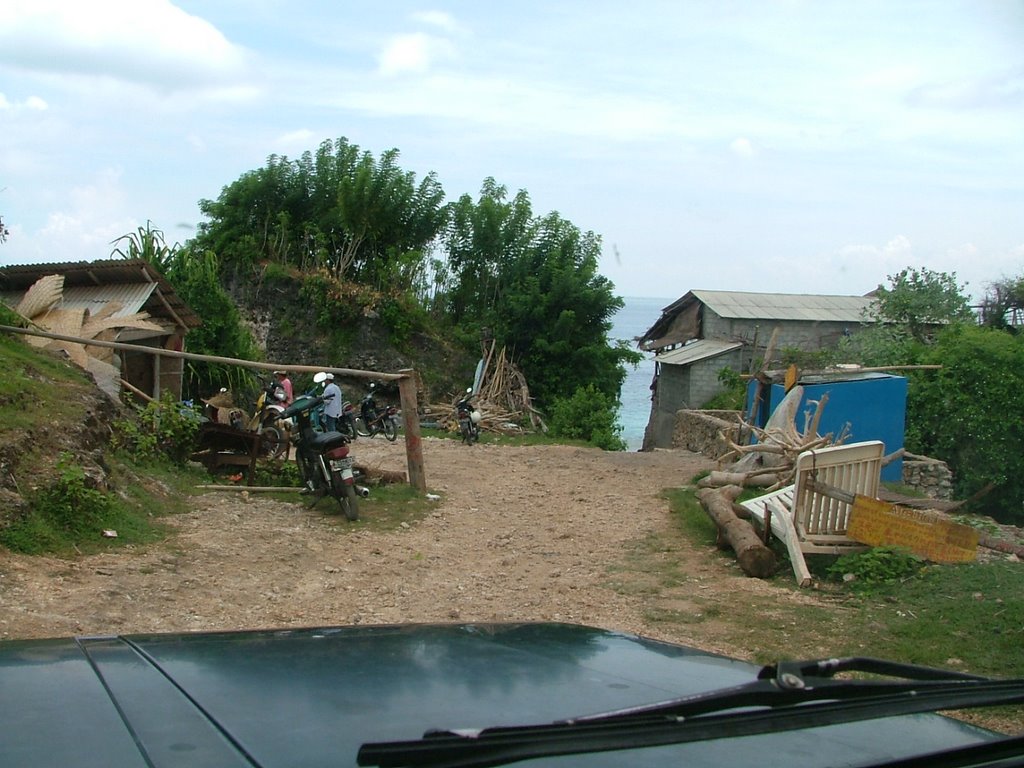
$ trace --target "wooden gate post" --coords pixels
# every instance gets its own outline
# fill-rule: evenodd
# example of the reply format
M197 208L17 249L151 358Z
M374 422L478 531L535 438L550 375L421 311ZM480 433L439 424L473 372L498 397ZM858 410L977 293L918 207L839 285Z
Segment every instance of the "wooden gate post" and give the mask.
M403 424L403 429L405 436L409 484L421 492L425 492L427 488L423 460L422 442L420 428L416 390L416 380L412 369L404 369L398 372L403 375L399 380L399 390Z

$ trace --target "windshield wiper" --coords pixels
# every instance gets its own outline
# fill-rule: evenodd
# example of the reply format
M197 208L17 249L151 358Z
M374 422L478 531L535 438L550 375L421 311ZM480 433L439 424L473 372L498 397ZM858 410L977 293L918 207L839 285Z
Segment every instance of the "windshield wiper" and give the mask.
M857 657L853 658L778 663L761 668L756 680L747 684L647 705L543 724L427 732L421 740L362 744L356 760L360 766L454 768L484 768L532 758L667 745L789 731L899 715L1024 702L1024 679L998 680L925 667ZM866 673L900 679L833 679L840 672Z

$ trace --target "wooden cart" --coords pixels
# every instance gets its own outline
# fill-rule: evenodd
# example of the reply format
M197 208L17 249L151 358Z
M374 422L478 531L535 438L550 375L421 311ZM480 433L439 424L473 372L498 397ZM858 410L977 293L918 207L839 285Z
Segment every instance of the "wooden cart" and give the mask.
M262 452L262 439L260 434L254 431L239 429L230 425L216 422L205 422L200 425L198 437L199 450L191 455L191 459L202 463L210 470L224 466L234 466L245 467L247 485L253 485L256 462Z

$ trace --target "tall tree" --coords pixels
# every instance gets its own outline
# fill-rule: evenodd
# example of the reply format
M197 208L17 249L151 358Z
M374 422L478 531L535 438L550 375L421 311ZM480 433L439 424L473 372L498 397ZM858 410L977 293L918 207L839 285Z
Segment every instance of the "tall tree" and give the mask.
M196 243L201 249L212 250L229 265L246 266L265 259L304 269L324 269L334 276L383 287L396 278L410 284L423 269L427 252L447 221L443 190L432 172L417 182L415 175L398 167L398 150L384 151L379 160L342 138L324 142L314 155L306 151L297 162L272 154L264 168L247 173L225 188L216 200L200 200L200 208L210 221L201 224ZM395 263L403 265L396 273Z
M578 388L590 385L616 402L625 375L624 362L634 362L638 355L622 346L611 346L608 337L612 316L622 305L622 300L614 295L612 283L597 273L601 239L592 232L583 232L555 212L540 218L533 216L528 195L523 190L509 200L506 188L487 178L476 203L467 195L454 204L445 245L451 282L447 295L452 317L464 327L488 329L498 343L510 348L529 380L531 392L542 405L550 406L559 398L570 398Z

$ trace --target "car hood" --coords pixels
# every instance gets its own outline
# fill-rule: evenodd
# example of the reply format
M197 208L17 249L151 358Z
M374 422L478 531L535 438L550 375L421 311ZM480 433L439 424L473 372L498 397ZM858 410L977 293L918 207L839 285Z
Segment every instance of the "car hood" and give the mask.
M0 764L7 766L265 766L351 766L361 743L419 738L427 730L545 722L638 705L745 683L755 678L757 667L688 648L583 626L545 623L385 626L105 637L0 643ZM670 760L691 765L764 765L768 753L773 763L795 766L857 764L989 739L987 732L934 715L916 715L825 728L668 747L532 761L529 765L664 765Z

